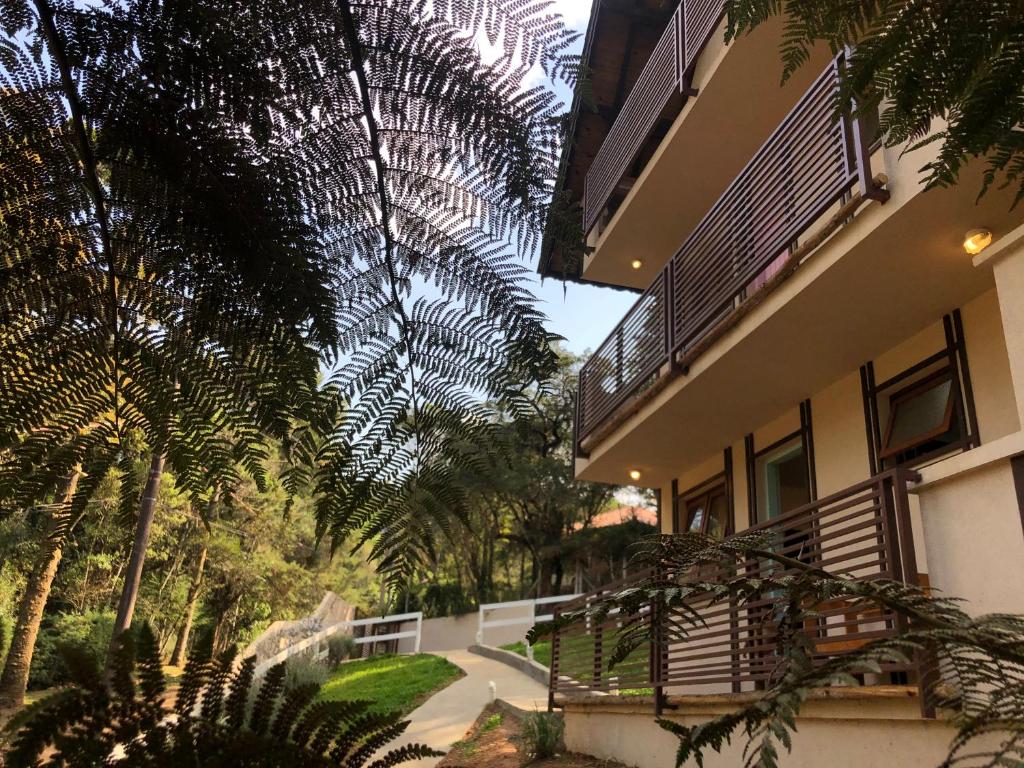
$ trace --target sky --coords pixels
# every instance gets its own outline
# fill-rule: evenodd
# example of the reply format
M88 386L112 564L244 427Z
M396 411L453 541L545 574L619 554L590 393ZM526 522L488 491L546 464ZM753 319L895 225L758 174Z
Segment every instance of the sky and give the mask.
M604 340L636 300L636 294L620 290L573 283L564 283L555 279L540 280L540 275L534 275L536 281L529 286L539 300L541 309L549 318L548 329L565 338L565 347L578 354L594 349ZM553 0L553 10L561 14L567 24L581 33L585 32L591 8L591 0ZM567 88L560 86L555 90L568 105L571 95ZM537 263L537 254L532 254L530 265L535 270Z

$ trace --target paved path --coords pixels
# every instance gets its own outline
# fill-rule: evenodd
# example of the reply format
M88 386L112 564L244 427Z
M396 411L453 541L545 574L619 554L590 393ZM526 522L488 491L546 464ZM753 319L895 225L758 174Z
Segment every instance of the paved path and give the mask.
M436 652L463 669L466 675L432 697L409 715L411 723L403 737L389 746L394 747L413 742L424 743L436 749L447 752L453 743L461 739L490 700L489 683L493 681L496 686L496 696L525 710L547 710L547 688L509 666L463 650ZM423 768L436 765L441 758L430 758L404 764Z

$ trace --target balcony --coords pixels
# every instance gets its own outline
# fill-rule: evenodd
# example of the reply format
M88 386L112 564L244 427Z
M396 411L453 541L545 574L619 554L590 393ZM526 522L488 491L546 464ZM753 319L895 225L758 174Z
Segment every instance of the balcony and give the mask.
M629 617L610 610L603 621L583 620L561 627L553 635L549 693L552 704L560 696L600 693L635 693L653 689L659 709L666 691L675 695L734 693L753 690L779 673L783 666L772 631L773 601L766 599L741 605L693 603L695 613L684 619L681 611L666 621L667 629L609 670L607 662L623 629L650 622L649 608ZM913 584L927 584L927 575L918 574L906 486L917 477L903 469L887 472L747 530L769 533L775 552L814 566L866 580L886 578ZM814 659L820 662L860 647L876 638L896 636L904 627L904 620L891 612L838 597L816 607L819 618L808 630L815 647ZM622 582L558 607L555 614L600 607L603 600L630 584ZM769 567L778 576L778 566L752 559L739 567L753 578ZM663 573L658 576L666 585L686 580L686 574ZM915 672L913 664L891 664L884 672Z
M833 114L842 57L831 62L699 223L625 317L580 370L577 422L579 444L592 443L618 420L612 416L652 388L663 385L676 372L686 367L721 330L729 327L798 264L814 237L795 250L793 246L828 213L852 214L855 204L872 198L885 199L886 193L874 182L862 131L856 120L836 121Z
M659 37L652 40L646 62L596 148L591 134L577 136L577 151L570 155L567 186L583 201L583 221L592 252L575 268L584 281L628 287L641 291L652 282L666 260L803 94L832 56L823 46L811 49L809 61L782 86L778 50L785 37L781 20L773 16L754 31L725 44L722 0L682 0ZM566 266L556 254L542 260L541 271L546 274L565 274Z
M684 0L676 10L637 81L623 105L586 175L583 198L584 232L592 229L619 183L642 150L675 96L682 94L685 98L690 92L688 82L698 56L719 24L724 12L723 0Z

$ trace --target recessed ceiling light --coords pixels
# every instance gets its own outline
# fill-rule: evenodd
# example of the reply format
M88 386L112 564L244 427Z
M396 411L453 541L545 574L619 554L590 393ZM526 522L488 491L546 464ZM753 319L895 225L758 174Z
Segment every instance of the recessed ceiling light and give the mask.
M630 479L636 481L641 478L641 472L637 469L633 469L629 471L629 475Z
M643 262L638 259L634 259L631 263L631 267L635 270L641 269Z
M983 228L979 228L968 231L963 242L963 247L966 253L970 255L976 255L982 251L992 243L992 234L990 230Z

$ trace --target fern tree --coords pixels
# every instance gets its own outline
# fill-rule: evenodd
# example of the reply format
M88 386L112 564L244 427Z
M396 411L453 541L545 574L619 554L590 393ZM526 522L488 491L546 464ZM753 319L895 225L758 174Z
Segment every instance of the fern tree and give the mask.
M558 107L545 89L526 87L539 69L554 77L571 77L575 59L565 54L572 37L542 1L486 0L435 3L377 2L198 2L172 8L139 1L78 9L72 2L14 1L3 6L8 64L3 96L19 109L5 141L36 141L26 155L42 155L41 180L19 197L39 230L42 217L85 231L83 247L65 249L60 273L86 270L93 299L88 331L109 347L106 395L120 416L128 314L119 309L140 269L155 267L173 293L217 312L239 305L305 330L334 372L332 384L351 413L312 440L298 440L297 458L314 461L322 531L336 538L358 528L390 572L402 570L432 533L423 521L442 527L462 502L447 473L464 458L448 446L482 439L478 397L514 401L524 382L544 377L554 360L531 295L518 283L526 271L511 252L534 247L554 171ZM39 204L40 190L52 196L57 187L71 199L54 210Z
M387 745L401 735L409 724L398 715L371 712L369 702L316 701L320 686L314 682L284 691L284 663L270 669L258 684L254 682L255 657L249 657L236 664L234 648L212 660L201 652L189 658L172 705L168 699L157 643L147 623L141 626L136 639L131 632L118 649L109 683L88 655L67 647L63 651L76 684L30 706L7 727L14 731L7 757L11 765L89 765L112 764L132 766L281 766L288 765L386 768L439 753L416 743L388 750Z
M676 766L695 758L699 766L711 751L718 752L734 738L745 740L744 767L777 768L782 752L790 750L801 706L814 691L833 684L858 685L864 674L879 674L884 666L926 660L933 670L924 676L921 694L951 719L956 731L943 767L999 768L1024 764L1024 616L999 614L970 616L955 598L931 596L917 586L886 579L865 580L831 572L774 552L766 534L740 534L723 541L691 533L653 537L640 544L636 559L650 574L595 601L590 607L559 616L558 626L605 619L615 610L628 617L607 662L608 670L657 637L667 644L685 643L691 630L701 630L707 611L758 609L773 629L764 636L774 638L776 664L763 692L752 700L737 703L736 710L691 727L665 718L658 723L679 738ZM907 629L894 636L877 639L824 661L816 655L814 632L824 606L840 600L863 610L881 609L906 619ZM751 577L747 566L751 561L776 564ZM551 630L551 624L534 627L527 637L532 642ZM653 622L640 615L652 608Z
M836 53L848 45L856 46L844 76L845 95L858 97L866 110L877 110L881 103L881 128L889 146L940 141L939 157L924 168L929 186L952 186L967 162L983 156L987 164L983 188L996 185L1017 186L1016 203L1024 196L1024 8L1017 0L809 0L782 3L777 0L726 0L730 37L748 32L772 16L783 16L785 28L782 52L784 80L808 60L809 47L823 41ZM948 121L943 129L932 133L932 124L935 119Z
M284 435L316 383L319 351L336 343L330 272L294 186L287 151L268 134L267 114L280 92L263 66L269 49L239 42L263 24L256 7L231 19L234 26L208 25L214 15L232 10L217 3L206 16L145 3L86 8L69 2L11 0L0 6L0 403L0 496L6 509L27 507L57 489L75 466L83 469L77 492L43 546L59 545L70 520L108 470L121 472L125 512L141 522L133 562L136 578L141 568L156 482L165 462L201 508L215 483L229 488L244 472L261 479L265 434ZM154 473L147 493L131 481L132 440L151 453ZM17 702L24 693L24 677L5 672L2 697ZM128 581L120 625L130 620L134 578ZM30 597L42 608L46 589Z
M296 136L291 149L306 158L302 184L339 269L341 351L329 380L346 407L345 416L316 440L298 440L317 491L321 532L337 542L356 529L396 587L464 508L465 496L455 479L493 436L485 400L497 401L515 412L528 385L551 374L556 360L532 297L522 285L525 269L513 253L535 247L555 168L558 106L548 90L527 85L538 69L554 77L572 76L573 59L564 52L572 37L543 2L512 0L463 0L436 3L380 0L357 4L344 1L315 6L323 21L313 35L303 29L276 63L296 97L294 112L312 116L307 129ZM479 46L494 45L490 64L483 60ZM317 88L304 88L312 72Z

